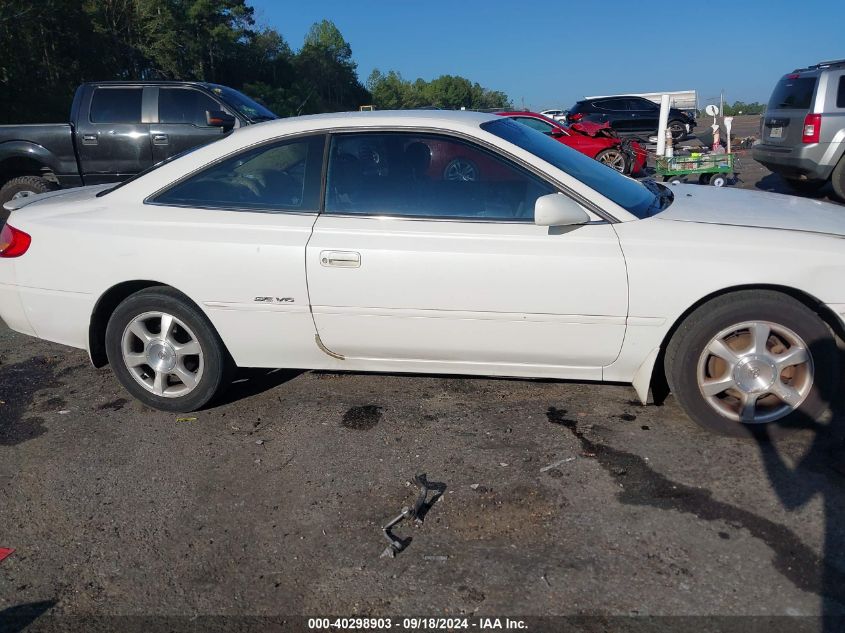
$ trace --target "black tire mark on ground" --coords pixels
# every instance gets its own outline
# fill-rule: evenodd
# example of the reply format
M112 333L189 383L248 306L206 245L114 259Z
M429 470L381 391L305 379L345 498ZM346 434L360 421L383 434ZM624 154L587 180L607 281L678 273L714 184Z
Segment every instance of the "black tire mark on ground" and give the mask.
M576 421L566 418L566 410L549 407L547 417L550 422L568 429L580 443L584 453L592 456L616 479L625 483L617 498L624 504L645 506L691 514L704 521L721 521L747 530L756 538L764 542L774 553L773 567L799 589L833 599L845 606L845 573L824 560L800 540L796 534L784 526L741 508L714 499L711 490L696 488L672 481L654 470L640 456L616 449L586 437L577 427Z

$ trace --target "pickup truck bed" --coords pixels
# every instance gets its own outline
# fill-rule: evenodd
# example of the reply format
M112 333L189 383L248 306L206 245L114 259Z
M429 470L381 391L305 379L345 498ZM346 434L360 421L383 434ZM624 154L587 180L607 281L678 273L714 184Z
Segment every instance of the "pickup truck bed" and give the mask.
M27 162L38 163L38 167L47 167L55 177L57 183L63 186L76 186L81 185L73 139L73 130L71 124L0 125L0 156L16 154L20 167L24 168Z

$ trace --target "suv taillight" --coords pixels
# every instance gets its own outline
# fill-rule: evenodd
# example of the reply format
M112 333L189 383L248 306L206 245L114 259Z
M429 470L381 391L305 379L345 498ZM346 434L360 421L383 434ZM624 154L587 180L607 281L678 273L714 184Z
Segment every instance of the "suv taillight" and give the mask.
M584 118L584 114L582 113L573 113L567 115L567 121L570 122L575 122L579 121Z
M820 138L821 118L821 114L808 114L805 118L803 127L802 138L802 142L806 144L811 143L818 143Z
M24 254L28 249L31 243L31 236L7 224L0 231L0 258L9 258L18 257Z

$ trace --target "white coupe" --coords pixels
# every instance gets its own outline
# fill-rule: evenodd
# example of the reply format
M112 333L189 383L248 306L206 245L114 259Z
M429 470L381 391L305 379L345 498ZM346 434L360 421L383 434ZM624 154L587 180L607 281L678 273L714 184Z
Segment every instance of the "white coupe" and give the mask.
M825 409L838 382L836 335L843 331L845 312L845 209L826 203L758 192L636 182L530 128L499 116L465 112L420 111L349 113L293 118L246 127L118 185L87 187L16 199L5 205L12 212L0 238L0 316L15 331L87 350L96 367L109 363L125 388L146 405L169 411L191 411L209 404L234 366L510 376L632 383L643 403L653 382L664 378L692 419L712 429L735 433L790 418L816 419Z

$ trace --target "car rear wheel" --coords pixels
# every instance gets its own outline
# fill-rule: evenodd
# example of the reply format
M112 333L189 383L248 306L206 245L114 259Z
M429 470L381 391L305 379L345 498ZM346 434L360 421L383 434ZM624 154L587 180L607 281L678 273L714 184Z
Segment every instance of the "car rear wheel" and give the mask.
M186 412L201 408L213 398L223 383L228 364L223 344L207 317L178 292L166 287L155 287L133 294L120 304L110 318L106 331L106 349L110 365L121 384L135 397L146 405L165 411Z
M845 201L845 156L839 160L837 165L834 169L831 176L831 182L835 193L841 200Z
M712 431L733 436L753 435L768 424L790 422L815 422L830 404L838 378L838 355L832 332L817 314L793 298L774 291L760 290L734 292L717 298L703 305L685 319L671 340L666 350L665 369L671 390L691 418L700 425Z
M25 197L56 190L58 185L40 176L21 176L7 181L0 189L0 206L5 203L13 199Z
M627 173L628 169L628 163L627 158L623 152L620 149L612 148L604 149L595 156L596 160L608 166L621 173Z
M687 133L685 124L679 121L675 120L668 123L668 129L670 130L672 137L674 141L679 141L684 139Z

